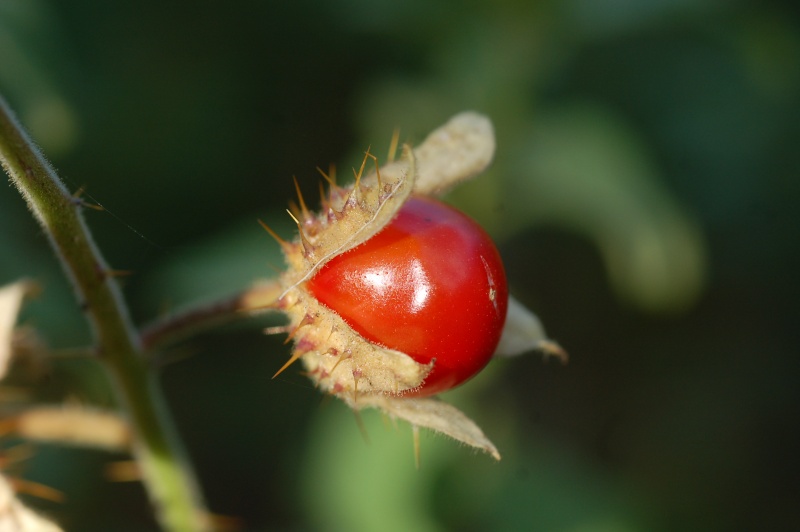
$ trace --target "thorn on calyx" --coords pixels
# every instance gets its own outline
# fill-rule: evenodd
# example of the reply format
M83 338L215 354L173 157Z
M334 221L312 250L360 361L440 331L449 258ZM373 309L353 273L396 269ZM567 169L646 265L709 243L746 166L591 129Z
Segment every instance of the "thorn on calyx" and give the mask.
M331 164L329 167L329 172L326 174L320 167L316 167L317 170L322 176L329 184L332 189L339 188L336 183L336 170L335 165Z
M414 449L415 467L418 471L420 468L420 444L419 427L416 425L412 425L413 443Z
M362 375L362 371L358 369L353 369L352 374L354 379L353 398L353 404L356 405L358 401L358 384L360 379Z
M315 344L306 338L302 338L295 346L293 353L289 360L271 377L274 379L305 354L311 351L315 348ZM307 315L298 327L291 333L287 339L287 343L292 338L299 328L314 321Z
M307 207L302 194L297 178L293 175L293 179L296 190L301 211L302 218L304 222L311 220L311 215Z
M301 358L304 353L298 350L295 350L290 358L271 378L274 379L300 358Z
M360 195L363 194L362 185L362 178L367 161L371 157L375 157L369 152L370 148L368 147L358 171L354 168L352 169L354 174L355 182L353 187L347 199L346 205L356 205L360 200Z
M306 237L301 224L299 221L291 211L287 209L287 212L296 224L304 250L304 256L307 258L313 258L314 254L314 247Z
M315 322L314 319L310 314L306 314L300 322L288 335L284 342L284 345L289 343L293 339L300 329Z
M363 159L360 167L357 173L354 168L353 170L355 177L355 184L354 189L359 189L361 179L368 159L371 155L370 151L370 147L368 147Z
M380 173L380 169L378 160L376 156L372 154L368 150L365 154L365 156L371 158L375 164L375 168L376 174L378 191L382 191L383 187ZM363 170L363 163L362 168Z
M325 173L320 167L316 167L317 170L329 185L329 194L327 200L328 205L333 211L332 207L336 199L340 198L345 189L337 185L336 180L336 165L330 164L328 173ZM324 201L323 206L324 208Z
M291 244L282 238L264 222L260 219L258 219L258 222L265 231L282 247L285 251L290 249L292 247Z
M395 129L392 136L388 153L388 157L387 159L389 163L393 162L396 156L397 148L399 144L399 139L400 131L399 129Z
M319 190L320 196L321 212L327 212L330 207L330 203L324 189L323 181L319 181Z
M369 436L359 410L353 409L352 411L355 417L357 425L364 441L369 446L370 442Z

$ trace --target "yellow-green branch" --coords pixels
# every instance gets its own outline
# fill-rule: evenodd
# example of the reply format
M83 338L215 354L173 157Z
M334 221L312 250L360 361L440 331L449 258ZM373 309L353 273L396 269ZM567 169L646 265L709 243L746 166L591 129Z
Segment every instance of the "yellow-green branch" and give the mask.
M164 405L163 395L145 360L138 336L131 324L126 305L106 263L94 243L81 215L81 204L68 190L19 124L4 99L0 95L0 163L47 235L76 291L77 298L91 325L100 361L107 368L122 407L125 411L134 431L134 454L142 472L144 482L162 525L168 531L195 532L209 529L208 517L193 474Z

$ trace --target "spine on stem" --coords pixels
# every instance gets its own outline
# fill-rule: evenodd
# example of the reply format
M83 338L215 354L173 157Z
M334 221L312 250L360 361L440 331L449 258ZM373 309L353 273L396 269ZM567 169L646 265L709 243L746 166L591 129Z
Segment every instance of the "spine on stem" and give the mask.
M109 373L120 404L132 426L134 437L134 454L142 473L142 479L158 514L159 521L166 530L194 532L211 529L207 514L193 474L164 405L163 395L147 365L138 335L131 322L126 304L108 266L93 241L91 234L82 217L82 201L70 193L51 166L20 125L4 99L0 95L0 162L46 234L75 290L80 306L90 322L99 359Z

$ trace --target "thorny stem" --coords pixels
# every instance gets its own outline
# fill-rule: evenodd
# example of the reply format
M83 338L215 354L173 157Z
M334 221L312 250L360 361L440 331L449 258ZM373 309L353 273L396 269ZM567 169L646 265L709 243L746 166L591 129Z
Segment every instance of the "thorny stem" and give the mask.
M200 306L195 306L169 315L144 327L141 332L141 341L144 348L147 352L156 351L209 327L228 322L257 311L273 308L283 289L277 280L256 285L233 296Z
M126 411L134 433L134 453L161 525L168 530L194 532L209 529L208 516L191 470L165 407L161 389L146 364L140 340L131 324L126 305L107 265L95 245L81 215L81 204L70 193L16 120L4 99L0 95L0 162L47 235L76 291L78 299L90 322L100 360L106 368L114 384L122 408Z

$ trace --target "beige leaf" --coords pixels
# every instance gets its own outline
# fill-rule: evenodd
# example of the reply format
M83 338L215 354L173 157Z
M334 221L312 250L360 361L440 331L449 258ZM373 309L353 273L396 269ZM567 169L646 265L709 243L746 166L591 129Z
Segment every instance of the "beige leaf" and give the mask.
M495 351L495 356L514 356L531 351L539 351L548 356L554 356L566 364L568 357L567 353L555 342L548 339L541 323L537 316L516 300L513 296L509 296L508 311L505 325L498 345Z
M18 414L15 425L16 431L22 437L33 440L44 441L115 451L127 450L130 443L130 430L128 425L115 413L73 405L49 406L32 407Z
M424 195L440 195L459 183L472 177L483 171L492 160L495 149L494 131L491 121L486 117L475 112L467 111L456 115L441 127L431 133L420 146L414 149L418 167L418 177L414 187L414 193Z
M0 532L58 532L62 530L59 526L40 516L22 504L16 497L7 479L0 475Z
M0 380L4 377L8 369L12 353L11 342L12 344L13 331L21 305L24 296L32 290L32 284L27 281L18 281L14 283L0 287Z
M499 461L501 457L497 449L494 445L484 434L477 424L456 408L434 397L430 398L407 398L382 395L359 396L356 404L349 404L355 409L367 407L378 408L391 416L405 420L413 426L427 428L446 435L456 440L488 453Z

